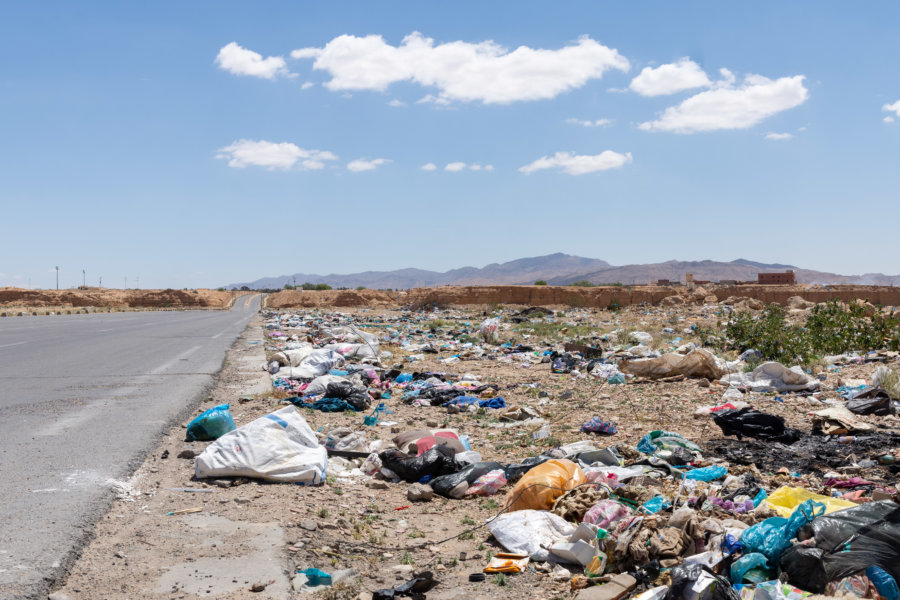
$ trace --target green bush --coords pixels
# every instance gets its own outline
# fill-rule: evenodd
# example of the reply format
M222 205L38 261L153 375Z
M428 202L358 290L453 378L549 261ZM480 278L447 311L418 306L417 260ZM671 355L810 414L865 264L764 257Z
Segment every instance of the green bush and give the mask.
M548 283L544 280L538 280L534 282L534 285L539 286L546 286L547 284Z
M814 362L820 356L855 351L865 352L882 349L897 350L900 345L900 320L894 314L886 315L878 311L872 316L866 316L863 307L856 305L845 306L833 301L815 306L811 311L804 326L787 323L785 308L775 304L768 305L758 316L748 312L735 313L726 324L721 336L714 336L710 330L696 330L702 342L724 350L735 350L739 353L749 349L760 351L763 359L787 363L799 362L803 364Z
M572 284L568 284L572 286L585 287L593 287L596 285L594 284L588 280L584 279L570 283Z

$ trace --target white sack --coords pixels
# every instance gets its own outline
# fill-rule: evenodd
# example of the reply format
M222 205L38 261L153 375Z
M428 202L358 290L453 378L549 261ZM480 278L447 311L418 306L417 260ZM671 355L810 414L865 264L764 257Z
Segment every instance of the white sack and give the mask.
M749 373L732 373L721 378L720 382L734 386L745 386L754 392L814 391L819 388L820 382L816 379L807 376L799 366L795 366L789 369L776 362L765 362Z
M487 525L493 537L508 551L514 553L526 554L539 561L546 561L549 555L548 548L555 543L565 543L577 528L560 517L550 512L527 509L501 515Z
M197 478L241 476L276 481L301 483L313 485L324 483L327 463L327 453L325 448L319 444L315 435L296 407L289 406L253 421L224 435L211 444L195 460L195 474Z
M322 348L333 350L337 352L346 358L354 358L377 357L379 352L379 346L377 342L372 344L359 343L339 343L327 344Z
M325 374L331 369L343 365L345 361L344 357L335 351L326 349L319 349L311 352L298 366L292 367L286 367L280 370L278 374L279 377L291 379L311 379Z
M305 342L296 348L283 350L275 354L273 358L278 361L281 366L294 367L299 366L314 350L313 345Z

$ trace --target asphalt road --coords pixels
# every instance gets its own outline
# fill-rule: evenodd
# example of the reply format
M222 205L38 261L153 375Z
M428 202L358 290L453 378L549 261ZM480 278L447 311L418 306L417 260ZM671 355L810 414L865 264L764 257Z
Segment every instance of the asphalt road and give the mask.
M231 311L167 311L0 318L0 598L45 598L50 584L62 575L94 524L114 499L113 480L126 480L170 422L189 415L223 364L225 353L259 308L259 296L239 298Z

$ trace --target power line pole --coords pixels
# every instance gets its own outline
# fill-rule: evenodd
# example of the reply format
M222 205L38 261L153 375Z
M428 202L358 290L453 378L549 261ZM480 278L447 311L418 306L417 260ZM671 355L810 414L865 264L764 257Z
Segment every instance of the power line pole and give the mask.
M99 277L98 288L102 288L102 276Z
M59 267L57 266L55 266L56 274L56 288L58 291L59 287L59 279L58 281Z
M86 288L86 271L87 270L83 269L83 287Z

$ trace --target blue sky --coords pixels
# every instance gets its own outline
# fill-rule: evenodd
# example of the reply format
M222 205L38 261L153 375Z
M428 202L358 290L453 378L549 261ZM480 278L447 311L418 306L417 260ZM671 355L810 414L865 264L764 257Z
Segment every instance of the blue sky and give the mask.
M894 3L782 2L729 5L711 2L326 3L218 2L7 2L0 7L0 285L54 287L57 264L62 288L103 277L104 286L172 287L213 286L294 272L325 273L415 267L442 270L562 251L621 264L684 260L747 258L843 273L900 272L896 214L900 152L900 5Z

